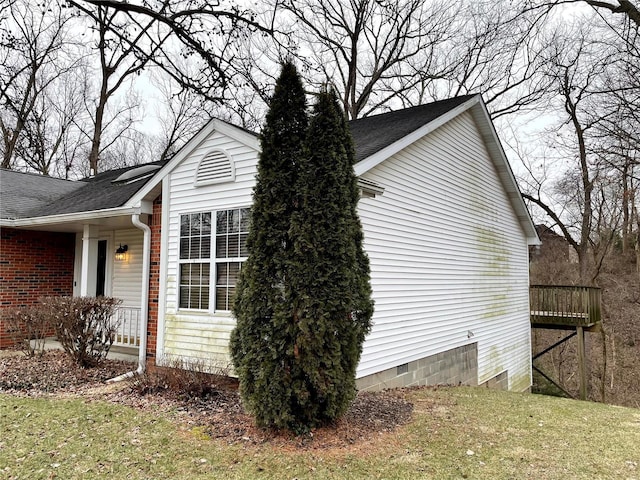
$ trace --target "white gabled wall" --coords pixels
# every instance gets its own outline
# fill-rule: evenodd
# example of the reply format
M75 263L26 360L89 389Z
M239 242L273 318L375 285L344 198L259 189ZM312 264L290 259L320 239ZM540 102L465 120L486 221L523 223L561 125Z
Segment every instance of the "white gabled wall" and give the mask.
M240 142L218 132L214 132L191 152L169 175L168 184L168 198L163 198L163 209L169 209L162 218L168 220L168 227L163 224L163 229L168 228L166 259L166 276L161 299L164 303L164 315L159 321L158 329L162 328L163 344L158 346L159 362L167 358L178 357L186 361L202 361L223 364L229 363L228 343L230 334L235 325L235 321L229 313L190 312L178 309L178 271L179 223L181 214L203 212L251 206L251 195L255 180L257 157L256 151ZM229 155L234 165L235 179L231 181L197 187L194 185L196 170L203 157L213 149L221 149Z
M385 187L384 194L373 199L361 198L359 211L365 232L365 244L371 263L372 285L375 302L374 327L365 344L357 375L361 377L472 342L478 342L479 384L508 369L510 388L522 391L530 386L530 333L528 299L528 252L526 240L470 114L464 113L366 173L363 177Z
M466 112L363 175L386 188L381 196L361 199L359 209L365 233L365 243L372 267L372 284L376 306L373 331L366 341L358 373L361 377L472 342L478 342L480 383L508 369L511 388L520 390L528 387L530 380L530 334L528 304L528 262L526 241L470 115ZM163 230L166 234L165 274L160 299L164 313L159 321L158 361L171 357L229 363L228 340L236 321L230 314L182 311L178 309L178 259L179 219L181 214L250 206L256 171L257 151L216 131L184 159L169 175L163 197ZM235 167L235 181L199 187L194 186L195 172L202 157L214 148L224 149L231 157Z

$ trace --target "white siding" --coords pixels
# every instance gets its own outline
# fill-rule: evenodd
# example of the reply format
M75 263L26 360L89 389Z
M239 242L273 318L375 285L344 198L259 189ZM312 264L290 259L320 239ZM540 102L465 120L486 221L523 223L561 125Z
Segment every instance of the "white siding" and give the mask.
M530 334L528 304L528 262L526 241L470 115L465 113L366 173L364 177L385 187L384 195L361 199L359 209L365 232L365 244L371 261L373 290L376 303L373 331L366 341L358 373L361 377L472 342L478 342L480 383L508 369L511 389L525 389L530 383ZM182 311L178 309L178 253L180 214L250 206L258 152L228 137L215 132L180 163L169 176L168 184L169 198L163 198L163 208L168 209L168 231L165 286L161 295L164 313L159 325L163 342L158 347L159 362L165 357L180 357L185 360L206 359L228 364L228 339L236 322L228 313ZM194 186L196 169L203 156L214 148L224 149L231 156L236 172L235 181L198 187Z
M127 257L127 261L113 261L113 266L111 295L122 300L122 306L140 308L142 281L143 239L143 232L139 229L133 228L125 230L117 230L113 232L113 251L108 252L113 259L113 252L120 245L128 245Z
M230 334L236 322L228 312L191 312L178 309L178 258L179 226L180 214L202 212L250 206L252 190L255 180L257 152L249 147L215 131L211 136L200 145L171 172L169 180L170 199L163 199L163 208L168 208L169 228L166 271L166 287L164 293L164 341L157 351L161 357L179 357L186 361L204 359L226 365L229 361L228 343ZM194 184L197 168L204 155L214 149L220 149L228 153L234 165L235 173L235 181L195 187ZM161 321L158 328L163 328Z
M385 187L384 195L360 200L359 211L365 232L365 244L371 263L373 292L375 301L374 328L366 341L358 371L358 378L472 342L478 342L479 383L483 382L505 370L509 372L510 388L521 390L530 386L530 332L528 302L528 252L525 237L499 180L470 114L464 113L366 173L364 177Z

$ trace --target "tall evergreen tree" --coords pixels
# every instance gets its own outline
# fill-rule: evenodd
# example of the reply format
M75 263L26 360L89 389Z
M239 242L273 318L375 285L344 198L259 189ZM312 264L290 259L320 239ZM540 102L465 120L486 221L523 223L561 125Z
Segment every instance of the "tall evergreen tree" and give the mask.
M233 310L237 321L237 326L232 333L230 347L235 370L240 380L241 393L245 406L255 417L259 425L283 428L293 423L290 406L293 402L292 381L293 343L295 328L286 300L287 269L293 246L289 236L291 218L295 205L294 189L308 123L305 94L298 72L292 63L287 62L283 66L272 97L264 126L260 136L261 152L258 165L257 182L254 190L250 229L247 244L249 255L242 269Z
M357 181L353 168L355 157L353 144L346 119L335 92L324 90L318 96L310 123L296 186L298 207L293 215L290 232L294 249L287 280L288 304L292 306L296 335L293 345L294 361L292 374L294 403L292 412L296 426L310 427L336 419L347 410L356 393L355 374L365 336L370 331L373 308L369 278L369 263L363 248L363 233L356 209L359 196Z

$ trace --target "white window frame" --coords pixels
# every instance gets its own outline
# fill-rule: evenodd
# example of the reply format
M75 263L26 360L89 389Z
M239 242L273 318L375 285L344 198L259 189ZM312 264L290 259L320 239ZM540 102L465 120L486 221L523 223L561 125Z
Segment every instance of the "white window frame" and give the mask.
M211 263L212 265L211 257L213 250L213 232L214 228L213 224L213 218L210 219L209 246L208 258L200 256L196 258L181 258L181 240L186 237L182 235L182 225L183 217L195 215L208 215L212 216L211 212L189 212L180 215L179 219L178 234L178 305L180 310L184 310L200 312L204 312L209 311L211 304ZM207 299L207 308L202 308L188 306L186 307L182 306L182 289L184 286L182 280L182 266L188 264L192 265L197 264L202 265L207 264L209 267L208 285L209 291ZM191 288L194 284L188 284L189 289L189 298L191 295ZM200 283L198 288L202 288L204 284ZM193 238L190 234L187 238ZM199 302L202 303L202 296ZM200 239L204 238L201 234Z
M219 308L217 302L217 292L218 288L217 277L217 273L218 265L225 264L239 263L238 275L242 268L242 264L249 258L246 255L242 256L240 255L242 248L241 241L243 234L246 240L248 233L248 228L242 232L239 227L238 232L227 232L223 234L218 234L218 214L223 212L228 213L234 211L240 212L245 211L248 217L250 211L249 207L238 207L234 208L216 210L212 215L216 219L212 228L212 234L215 238L213 240L212 263L214 263L213 267L210 272L212 289L211 291L213 308L215 312L230 312L231 300L228 295L226 301L229 302L229 308ZM227 240L230 235L238 234L238 256L229 256L217 257L218 247L218 236L224 235ZM227 281L224 288L228 289L230 286ZM234 290L237 283L233 285Z
M218 233L218 214L223 212L228 213L232 211L245 211L248 216L250 208L245 206L210 211L190 212L181 213L179 217L178 238L178 297L177 302L179 311L188 311L196 313L230 313L230 298L225 299L229 302L229 309L222 308L218 308L217 301L217 292L218 288L217 277L218 265L224 264L239 263L241 271L242 264L249 258L246 255L240 256L240 253L246 253L246 249L242 252L241 242L244 235L245 240L249 229L243 231ZM196 258L186 259L180 258L180 242L183 237L181 234L181 228L183 216L195 214L211 214L210 249L209 258ZM204 308L185 307L181 306L182 302L182 265L191 263L204 264L209 264L209 281L208 286L209 290L208 307ZM231 256L217 257L219 236L224 236L226 242L231 235L238 233L238 256ZM227 283L223 288L227 289L232 286ZM228 250L228 243L224 248Z

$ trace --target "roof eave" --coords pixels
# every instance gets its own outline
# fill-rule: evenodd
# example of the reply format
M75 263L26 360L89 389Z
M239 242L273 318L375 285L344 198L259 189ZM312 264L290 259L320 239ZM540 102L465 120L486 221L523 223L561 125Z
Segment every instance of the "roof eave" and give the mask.
M354 170L357 176L360 176L411 144L440 127L481 101L480 95L475 95L470 99L427 123L421 127L379 151L360 161L354 165Z
M5 227L32 227L56 225L76 222L88 222L100 219L127 216L146 213L151 214L146 203L143 203L136 207L129 206L83 212L78 212L63 214L35 217L29 217L17 219L0 219L0 226Z
M534 223L526 206L514 174L500 141L489 113L483 101L478 101L470 111L488 150L490 157L494 164L497 173L506 192L525 235L528 245L532 246L541 244Z
M527 240L527 245L537 245L541 243L536 231L535 226L523 199L516 180L496 132L487 109L480 95L476 95L465 102L452 109L399 140L354 165L354 171L359 177L411 144L445 124L469 109L488 148L490 157L494 164L499 177L507 193L513 208Z

